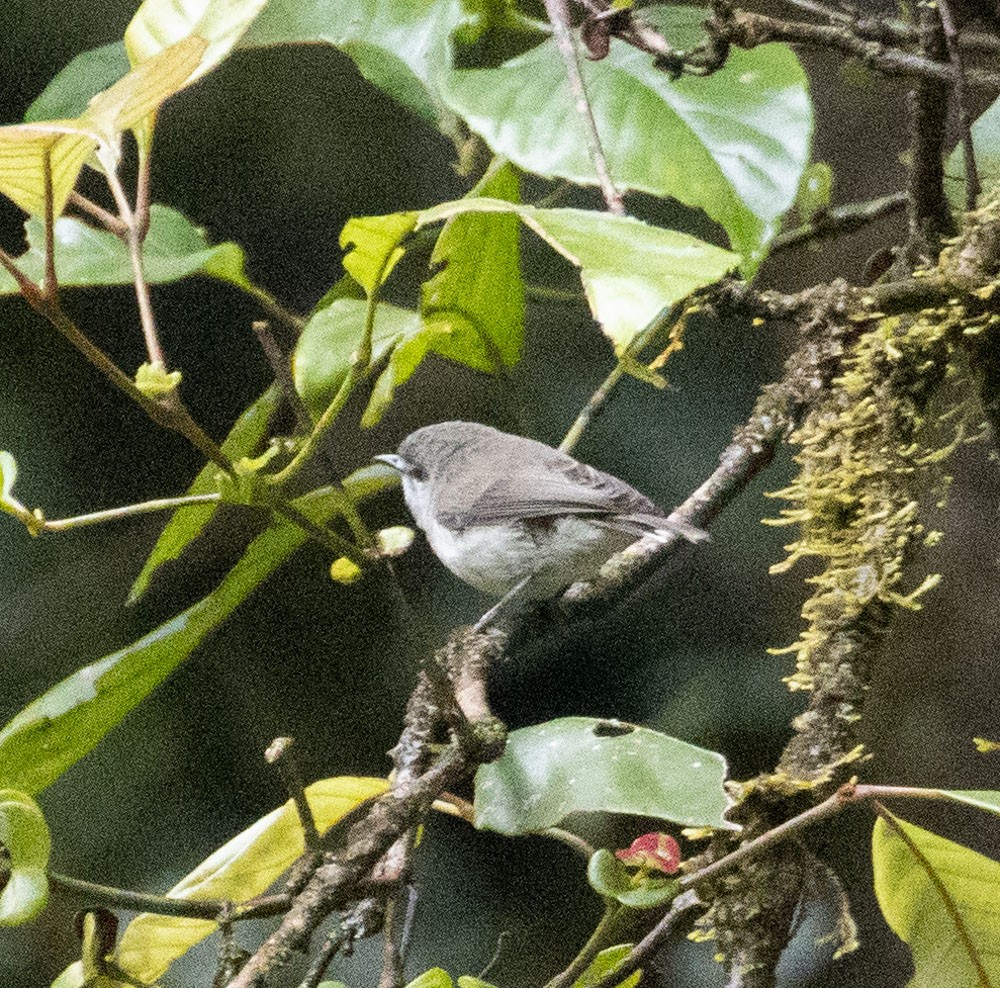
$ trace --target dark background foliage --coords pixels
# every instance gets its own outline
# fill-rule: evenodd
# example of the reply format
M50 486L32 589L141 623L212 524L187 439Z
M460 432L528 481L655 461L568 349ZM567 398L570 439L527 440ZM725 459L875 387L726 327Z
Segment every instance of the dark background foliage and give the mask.
M88 758L43 795L60 871L106 883L155 890L167 888L219 844L285 798L280 781L263 763L262 750L277 733L297 737L306 775L384 774L420 650L481 610L485 601L447 575L420 545L398 567L425 627L407 628L375 589L346 590L328 582L323 552L304 550ZM167 107L157 134L154 197L247 249L252 276L290 306L305 312L339 275L338 229L348 217L424 206L462 194L447 142L359 78L349 60L329 48L243 52ZM784 485L793 467L786 453L719 522L709 547L682 558L600 632L495 671L494 706L515 727L571 712L622 717L725 752L738 779L772 766L800 700L779 684L790 660L764 652L795 639L802 573L771 578L766 567L782 557L783 531L758 524L777 509L761 495ZM930 521L949 535L921 564L946 575L921 612L900 619L886 652L868 721L873 779L956 788L997 788L995 764L974 755L969 737L997 732L997 476L985 443L963 449L949 466L956 478L948 508ZM1 720L70 671L138 637L211 587L256 521L231 514L134 609L124 607L125 594L159 528L155 518L31 541L15 523L0 524L0 653L4 666ZM18 457L20 498L56 517L182 491L201 464L183 439L157 431L17 299L0 300L0 444ZM598 910L575 858L538 840L508 841L435 820L419 853L420 900L411 973L433 964L475 974L488 962L500 931L511 931L494 978L514 986L566 962ZM671 389L658 393L631 381L590 431L578 453L670 505L706 475L761 384L776 376L790 341L768 330L701 320L669 368ZM153 290L163 338L195 416L217 437L268 382L268 368L248 327L259 312L237 292L201 279ZM837 202L884 194L902 186L903 90L822 56L807 59L818 116L815 156L835 169ZM13 122L72 55L121 35L135 4L12 0L5 7L3 122ZM542 304L531 309L526 360L518 372L534 434L555 442L610 366L610 353L582 306ZM824 911L812 910L783 970L788 984L903 984L908 961L871 901L867 846L870 822L861 810L825 826L818 847L853 887L863 949L831 968L810 948ZM519 427L506 394L469 372L436 362L419 371L379 429L336 451L344 464L359 465L421 423L459 416ZM37 924L3 933L0 981L25 988L46 985L74 954L70 902L58 897ZM899 238L899 221L887 220L842 242L780 254L762 271L760 282L791 290L840 275L857 281L872 251ZM127 368L143 360L131 290L68 292L70 313ZM718 984L710 947L683 946L662 961L668 983ZM0 215L0 244L18 251L21 218L12 207ZM526 254L531 281L561 276L540 254ZM601 837L610 846L627 843L640 827L624 820ZM401 518L399 498L387 495L372 510L383 522ZM365 950L336 976L356 985L365 978ZM950 814L935 824L962 840L981 841Z

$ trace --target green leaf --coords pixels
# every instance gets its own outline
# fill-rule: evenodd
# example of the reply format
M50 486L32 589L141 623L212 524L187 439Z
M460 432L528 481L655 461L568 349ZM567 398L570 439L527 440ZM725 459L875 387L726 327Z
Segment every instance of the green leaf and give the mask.
M440 968L432 968L419 975L408 984L405 988L452 988L453 984L451 977L446 971Z
M353 60L362 75L393 98L450 134L456 133L455 122L439 97L440 79L452 63L449 37L456 28L471 21L460 0L357 0L347 7L339 0L272 0L239 45L244 48L289 43L328 43L338 48Z
M990 190L1000 183L1000 98L973 122L971 129L978 177L983 189ZM953 150L947 160L945 189L954 210L965 210L965 170L964 149L961 141Z
M202 533L217 508L217 504L199 504L177 510L166 525L129 592L128 603L133 604L146 592L155 573L164 564L179 557L185 548ZM271 420L282 399L281 388L274 383L240 415L222 445L222 451L232 460L252 454L268 434ZM208 493L219 489L216 479L219 469L215 463L208 463L199 473L186 492L190 494Z
M672 821L683 825L738 829L722 816L731 804L723 786L727 766L722 756L643 727L584 717L569 717L511 732L503 755L495 762L480 767L475 778L475 826L513 835L555 826L572 812L589 811L634 814Z
M293 373L296 388L314 417L318 417L340 388L364 333L367 310L367 302L344 298L336 300L312 316L301 334L293 358ZM418 337L423 329L419 313L380 302L376 308L373 337L372 363L378 364L402 341ZM402 373L402 368L396 366L391 373L387 370L383 376Z
M87 753L182 662L265 579L306 540L300 528L280 522L260 535L212 593L132 644L76 671L23 709L0 732L0 785L10 785L34 794L44 789Z
M235 243L210 244L203 230L169 207L153 204L150 213L150 228L143 249L143 266L147 281L151 283L172 282L197 273L214 277L245 289L249 286L244 270L244 253ZM109 232L97 229L78 219L62 217L55 222L55 255L58 280L62 287L132 284L133 276L127 248L121 240ZM30 278L39 281L44 274L44 225L40 219L31 218L24 224L28 250L17 259L17 266ZM0 294L17 294L17 282L5 271L0 271Z
M0 882L0 926L14 926L30 921L44 909L48 896L48 881L46 871L51 849L51 837L40 808L27 793L4 788L0 792L0 846L7 859L3 869L6 873L6 882Z
M1000 863L963 846L893 816L887 819L880 816L873 831L873 861L875 892L882 912L893 931L910 946L916 970L908 988L983 988L1000 983L1000 914L997 909L997 890L1000 886Z
M592 313L619 351L629 344L636 334L665 308L696 290L721 278L740 262L736 255L684 234L655 227L633 218L577 209L544 209L518 205L500 200L479 198L459 200L432 207L420 213L419 228L463 212L513 212L546 243L581 270L580 274Z
M638 875L634 870L627 868L612 852L601 848L593 854L589 860L587 873L589 885L601 896L614 899L623 905L639 910L660 907L675 898L679 890L678 882L673 879L656 878L649 875Z
M574 983L573 988L590 988L608 974L624 960L632 950L633 944L623 944L607 948L601 951L585 971ZM617 984L621 988L634 988L639 983L642 973L641 968Z
M621 190L635 189L701 208L724 227L735 250L743 255L743 271L750 274L764 258L766 245L777 232L780 218L794 200L802 172L808 162L813 122L806 77L794 53L784 45L767 45L748 51L733 49L723 70L704 78L686 77L673 81L653 66L651 57L627 45L613 45L609 57L595 62L582 60L581 70L612 178ZM443 79L443 96L449 107L494 150L528 172L583 184L596 184L595 170L587 149L586 132L567 85L564 64L551 40L495 69L454 70ZM703 18L704 11L670 9L676 18Z
M349 221L341 241L358 243L360 279L374 279L407 232L467 214L513 214L578 269L593 315L619 351L665 308L726 274L740 261L736 255L679 232L654 227L633 218L575 209L539 209L502 199L475 197L440 204L417 213L395 214ZM470 347L471 334L456 336L451 331L462 323L427 320L420 330L414 324L400 340L408 345L385 375L373 397L373 408L382 408L392 388L406 380L429 349L483 370L481 341ZM498 325L520 326L522 298L518 281L514 281L510 249L497 248L504 260L487 271L501 279L498 284L484 277L476 285L476 316L486 319L490 292L498 314L509 303L508 315L495 317ZM448 286L448 297L457 302L457 285L468 285L472 271L466 266ZM504 344L499 334L493 340L502 354L513 355L513 339ZM351 342L351 353L361 340L360 332ZM453 238L445 243L449 250L455 243Z
M294 802L290 801L268 814L218 849L169 891L168 897L181 900L224 899L239 903L262 893L305 852L301 826ZM162 976L171 963L218 928L215 921L142 913L130 923L120 938L115 954L115 963L139 983L151 984ZM383 794L388 789L385 779L346 777L318 780L305 790L316 826L322 833L362 803Z
M414 229L418 216L417 212L403 212L383 216L354 218L348 221L342 229L339 241L341 247L347 249L343 262L344 268L365 291L369 298L385 282L404 253L401 243Z
M496 988L496 986L479 978L468 975L461 975L456 979L458 988Z
M123 41L116 41L85 52L72 59L50 82L25 112L24 122L33 122L76 117L83 113L92 97L112 85L129 72L130 65Z
M99 142L100 136L75 119L13 125L0 127L0 192L27 213L44 215L46 199L46 159L51 162L53 208L56 216L61 213L85 163ZM10 279L5 270L0 283L5 283Z
M437 240L430 262L439 269L424 285L421 310L425 326L435 334L434 351L450 359L484 371L495 370L499 362L512 367L520 358L524 332L524 292L519 263L519 223L516 216L507 214L465 213L448 219ZM520 199L519 182L513 167L506 164L492 167L470 193L469 198L483 197L517 203Z
M973 806L1000 815L1000 791L938 790L942 795L956 802Z

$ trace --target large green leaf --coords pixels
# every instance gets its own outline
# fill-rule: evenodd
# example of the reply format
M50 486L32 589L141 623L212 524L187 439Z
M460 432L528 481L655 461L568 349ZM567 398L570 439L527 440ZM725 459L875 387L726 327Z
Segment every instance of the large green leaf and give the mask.
M143 249L143 267L148 283L170 282L195 274L211 276L245 289L250 286L244 272L244 254L239 246L230 242L214 245L209 243L203 230L169 207L153 204L150 213L150 227ZM55 251L57 278L63 287L128 284L134 281L127 247L119 238L109 232L97 229L78 219L63 216L55 222ZM24 224L28 250L17 259L17 266L29 277L38 281L44 273L44 226L40 219L31 218ZM16 294L16 281L5 271L0 271L0 294Z
M764 257L765 247L778 230L780 217L794 200L803 169L808 165L813 121L806 76L790 48L772 44L749 51L733 50L722 70L706 78L683 77L675 81L654 67L649 56L623 44L614 44L607 59L581 64L588 96L612 177L619 188L640 190L702 208L724 227L734 248L743 255L744 272L752 272ZM449 107L494 149L528 172L585 184L597 184L583 123L567 84L564 63L551 40L495 69L456 70L443 79L443 95ZM676 14L680 17L703 17L698 10Z
M259 820L213 853L167 893L168 897L181 900L221 899L241 903L263 892L304 853L304 841L297 810L290 801ZM218 928L215 921L155 914L142 914L134 919L124 931L115 953L116 964L140 983L151 984L163 975L173 961ZM386 792L387 784L384 779L339 777L321 780L307 787L305 791L317 829L322 833L362 803Z
M524 292L519 263L519 225L517 216L503 213L460 213L447 221L436 242L430 263L438 268L433 277L424 284L421 310L425 326L435 334L434 350L442 356L485 370L495 370L499 361L511 367L520 359L524 330ZM509 164L493 166L470 193L469 198L489 198L517 203L520 198L518 175Z
M268 576L307 538L299 528L282 522L262 533L212 593L132 644L76 671L23 709L0 732L0 784L33 793L43 790L87 753L182 662Z
M352 59L363 76L398 101L449 133L455 132L455 124L439 96L440 78L451 66L450 36L456 28L471 21L459 0L358 0L349 4L336 0L272 0L239 45L244 48L289 43L328 43L342 50Z
M194 505L177 510L166 525L129 592L129 603L135 603L146 591L154 574L164 564L179 557L185 548L200 535L213 516L218 505L209 503ZM281 388L274 383L239 416L222 445L222 451L233 461L252 454L268 434L271 419L282 399ZM202 494L218 490L217 476L219 469L215 463L208 463L199 473L186 492L188 494Z
M735 829L723 816L730 804L723 785L726 775L726 760L720 755L643 727L585 717L569 717L511 732L502 758L478 769L475 781L475 826L510 834L537 831L557 824L572 812L591 811L634 814L668 820L685 825Z
M130 65L123 41L116 41L85 52L72 59L50 82L39 96L30 105L24 115L25 122L32 122L75 117L82 114L90 100L97 93L111 86L129 71Z
M593 315L619 351L665 308L703 286L721 278L740 261L736 255L679 232L654 227L636 219L577 209L545 209L523 205L503 199L475 197L440 204L417 213L393 214L350 221L341 238L344 245L354 245L344 262L350 265L355 252L364 260L364 272L370 273L396 260L402 240L411 231L465 214L492 213L513 214L578 269ZM495 292L497 309L507 302L502 293L511 286L509 274L497 285L479 286L481 293ZM465 347L461 359L476 367L475 351ZM520 293L509 300L519 312ZM498 272L509 272L509 256ZM507 345L493 340L502 353Z
M46 871L51 848L51 839L47 825L40 809L30 796L17 790L0 789L0 847L5 853L4 880L0 885L0 926L20 925L34 918L45 907L48 896L48 881Z
M908 988L989 988L1000 983L1000 910L997 903L1000 886L1000 863L968 848L893 816L889 821L880 817L876 822L873 834L873 862L875 891L884 916L894 932L910 946L916 970Z

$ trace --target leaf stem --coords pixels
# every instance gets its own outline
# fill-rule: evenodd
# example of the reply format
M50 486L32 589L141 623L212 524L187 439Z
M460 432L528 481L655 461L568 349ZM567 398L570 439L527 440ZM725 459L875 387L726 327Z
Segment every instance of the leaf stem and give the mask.
M618 361L581 410L558 448L564 452L572 452L592 420L600 411L638 353L648 345L660 330L674 323L684 311L688 300L684 299L667 309L662 311L633 338L619 355Z
M153 512L193 506L206 503L215 503L221 500L221 495L216 492L149 500L143 502L89 513L62 519L42 519L38 527L42 532L59 532L109 521L116 521Z
M215 899L191 900L139 892L99 884L50 871L47 876L51 884L69 893L82 898L92 905L105 905L115 908L151 912L156 914L215 920L230 904L227 900Z
M45 147L43 167L45 208L44 219L44 273L42 285L42 292L45 299L51 301L55 301L58 294L58 285L55 266L54 207L54 197L51 154L51 144Z
M114 171L108 170L106 174L108 184L119 210L119 214L126 227L124 240L128 249L141 325L150 364L159 368L167 368L165 356L160 342L148 286L142 265L142 248L145 232L148 227L148 198L147 194L145 219L130 207L120 180ZM144 168L140 163L140 176Z
M82 211L90 215L116 236L122 239L127 235L127 227L120 218L75 190L70 193L69 201Z
M610 945L609 940L614 927L622 912L620 905L613 900L606 900L604 913L585 944L567 967L561 972L547 982L544 988L570 988L587 969L601 950Z
M240 283L238 287L257 301L264 309L299 333L303 330L308 320L302 316L286 308L270 293L263 288L247 280Z
M622 216L626 214L621 194L614 184L604 152L591 105L587 94L569 25L569 18L566 0L545 0L545 8L554 33L556 43L564 62L576 108L583 122L588 150L595 170L601 192L608 210L615 215Z

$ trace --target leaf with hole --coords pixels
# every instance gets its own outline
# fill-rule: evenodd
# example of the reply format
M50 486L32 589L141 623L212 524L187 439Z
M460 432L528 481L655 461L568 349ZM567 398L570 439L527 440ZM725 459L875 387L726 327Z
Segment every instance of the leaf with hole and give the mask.
M511 732L503 755L495 762L479 767L475 780L475 826L508 834L521 834L557 825L571 813L584 811L633 814L671 821L687 826L738 829L723 817L731 802L725 791L726 763L722 756L644 727L585 717L568 717Z

